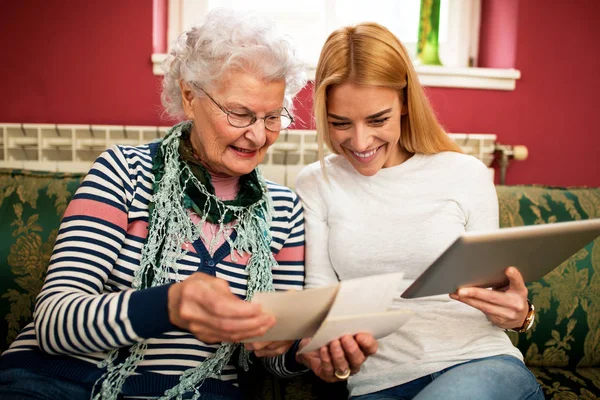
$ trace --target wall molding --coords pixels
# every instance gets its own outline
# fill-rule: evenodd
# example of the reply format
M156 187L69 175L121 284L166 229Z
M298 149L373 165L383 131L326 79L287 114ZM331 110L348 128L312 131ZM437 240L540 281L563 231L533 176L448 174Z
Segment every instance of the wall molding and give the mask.
M516 82L521 76L520 71L515 69L484 68L468 67L451 67L418 65L416 69L421 82L425 86L477 89L500 90L511 91L516 89Z
M520 70L514 69L487 68L465 67L452 67L421 65L415 66L422 85L428 87L439 87L456 88L511 91L516 89L516 82L521 76ZM166 54L154 53L151 57L153 68L153 74L159 76L165 74L160 65L166 59ZM307 72L309 80L314 80L315 74L315 68L310 68Z

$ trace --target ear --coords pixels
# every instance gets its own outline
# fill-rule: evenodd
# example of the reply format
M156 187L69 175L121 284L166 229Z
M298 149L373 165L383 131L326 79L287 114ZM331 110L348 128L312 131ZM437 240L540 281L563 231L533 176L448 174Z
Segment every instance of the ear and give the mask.
M405 101L401 103L401 115L403 115L403 116L408 114L408 106L406 101Z
M407 115L408 113L408 98L407 100L408 94L406 88L403 91L402 95L399 96L401 112L401 115Z
M191 120L194 116L194 104L196 97L189 84L180 79L179 85L181 93L183 110L187 118Z

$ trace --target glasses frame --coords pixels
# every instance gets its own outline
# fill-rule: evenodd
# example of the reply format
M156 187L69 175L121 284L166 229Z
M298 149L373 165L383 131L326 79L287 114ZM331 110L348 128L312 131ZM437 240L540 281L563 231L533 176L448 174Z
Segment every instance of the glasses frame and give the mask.
M289 112L286 107L281 107L285 114L282 113L277 115L268 115L260 118L252 111L248 109L248 113L252 116L251 120L248 124L241 126L235 125L230 119L231 114L237 114L227 109L219 103L208 93L203 88L196 84L192 82L193 86L204 93L221 111L227 115L227 120L230 125L236 128L244 128L253 125L258 120L263 120L264 125L266 129L272 132L278 132L282 130L286 129L293 124L295 120ZM274 117L278 118L284 117L289 118L290 122L284 129L283 127L278 130L270 129L267 125L267 120Z

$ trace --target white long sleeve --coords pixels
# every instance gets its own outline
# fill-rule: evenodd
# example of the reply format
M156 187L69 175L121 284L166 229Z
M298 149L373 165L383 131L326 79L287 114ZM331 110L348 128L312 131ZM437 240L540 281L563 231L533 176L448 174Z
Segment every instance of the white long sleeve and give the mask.
M327 181L323 175L318 162L307 167L298 176L296 190L305 207L306 253L306 270L305 285L309 287L323 286L334 281L391 272L404 272L403 287L407 287L465 230L498 229L498 202L494 186L487 168L474 157L457 153L446 152L433 155L417 154L398 166L380 170L376 175L370 177L360 176L343 157L334 155L325 159ZM352 396L374 392L418 378L467 360L501 354L508 354L523 358L503 330L492 325L481 312L444 295L412 300L398 299L398 306L415 310L415 316L399 331L379 341L379 351L362 366L360 373L350 378L348 387Z

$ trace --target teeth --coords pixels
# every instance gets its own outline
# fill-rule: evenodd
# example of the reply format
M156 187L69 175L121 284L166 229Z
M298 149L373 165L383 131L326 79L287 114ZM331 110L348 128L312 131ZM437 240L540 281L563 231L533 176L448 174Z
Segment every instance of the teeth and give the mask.
M253 150L249 150L240 148L233 146L232 146L234 149L240 152L247 153L251 153L255 151Z
M352 151L354 152L352 153L358 157L363 158L367 158L375 154L377 150L377 148L370 151L361 153Z

